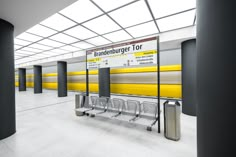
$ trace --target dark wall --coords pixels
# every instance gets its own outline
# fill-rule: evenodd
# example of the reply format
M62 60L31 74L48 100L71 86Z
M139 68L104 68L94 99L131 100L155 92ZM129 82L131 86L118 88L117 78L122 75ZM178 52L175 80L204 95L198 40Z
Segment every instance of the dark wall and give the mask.
M196 103L197 105L196 98L196 68L197 64L196 43L196 39L192 39L187 41L186 41L181 44L182 56L182 112L185 114L193 116L196 116Z
M0 20L0 72L0 89L1 87L0 94L0 140L9 136L15 133L16 129L15 120L15 93L14 62L14 45L13 47L14 42L13 40L14 26L11 24L1 19Z
M99 97L103 96L106 97L110 97L110 68L100 68L99 71Z

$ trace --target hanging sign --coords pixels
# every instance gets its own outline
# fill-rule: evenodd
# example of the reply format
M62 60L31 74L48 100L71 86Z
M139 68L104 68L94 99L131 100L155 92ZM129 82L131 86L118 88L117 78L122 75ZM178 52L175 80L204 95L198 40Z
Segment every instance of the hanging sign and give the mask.
M110 67L125 67L137 65L150 65L157 64L157 39L158 38L155 37L151 38L145 39L124 43L120 44L111 46L87 51L87 68L90 69L94 69Z

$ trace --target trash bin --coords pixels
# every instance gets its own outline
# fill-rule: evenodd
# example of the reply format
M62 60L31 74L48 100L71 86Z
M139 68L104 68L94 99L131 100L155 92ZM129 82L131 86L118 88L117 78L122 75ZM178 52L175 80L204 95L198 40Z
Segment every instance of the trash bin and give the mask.
M166 100L168 101L164 102L164 134L166 138L172 140L177 141L179 140L181 136L180 119L180 103L178 101L174 100Z
M80 94L76 94L75 97L75 111L77 116L81 116L80 111L79 113L76 109L84 107L86 100L87 97L85 93L78 93Z

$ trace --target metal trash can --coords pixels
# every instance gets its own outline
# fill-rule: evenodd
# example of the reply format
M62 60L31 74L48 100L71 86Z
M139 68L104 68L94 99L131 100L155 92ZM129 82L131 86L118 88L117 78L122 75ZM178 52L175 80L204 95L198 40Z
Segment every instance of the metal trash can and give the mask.
M78 93L80 94L76 94L75 97L75 111L77 116L82 116L81 113L76 110L76 109L84 107L84 104L86 100L86 96L87 97L85 93Z
M178 101L172 100L166 100L168 101L164 102L164 134L166 138L172 140L177 141L179 140L181 136L180 119L180 103Z

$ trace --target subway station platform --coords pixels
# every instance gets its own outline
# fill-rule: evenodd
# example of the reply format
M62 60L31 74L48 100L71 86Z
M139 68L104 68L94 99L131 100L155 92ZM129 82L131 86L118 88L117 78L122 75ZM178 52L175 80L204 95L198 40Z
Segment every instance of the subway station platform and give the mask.
M16 112L17 132L12 136L0 141L0 157L84 157L134 157L197 157L196 148L196 117L188 116L181 113L181 123L182 135L180 141L177 142L165 139L163 132L163 126L161 134L159 134L155 131L149 132L144 129L132 124L125 123L99 117L92 118L84 116L82 117L77 117L74 112L75 102L75 92L69 92L67 97L57 98L57 92L52 90L44 90L42 94L33 94L33 90L28 88L26 92L19 92L16 87ZM163 125L163 118L161 124Z

